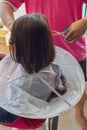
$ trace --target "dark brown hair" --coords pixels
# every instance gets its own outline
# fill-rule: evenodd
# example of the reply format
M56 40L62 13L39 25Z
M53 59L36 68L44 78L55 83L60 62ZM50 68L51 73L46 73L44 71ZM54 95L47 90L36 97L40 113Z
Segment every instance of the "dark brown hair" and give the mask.
M26 71L30 73L36 72L36 73L43 68L47 66L53 61L55 56L55 52L53 42L51 31L50 32L50 27L46 18L46 17L40 14L29 14L31 15L26 15L22 16L15 21L12 28L10 42L10 50L12 58L17 62L22 64Z

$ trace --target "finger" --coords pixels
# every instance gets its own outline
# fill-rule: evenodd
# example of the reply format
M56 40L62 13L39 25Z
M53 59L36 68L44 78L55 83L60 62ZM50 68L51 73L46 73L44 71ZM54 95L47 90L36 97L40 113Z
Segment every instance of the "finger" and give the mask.
M65 38L67 41L71 42L76 40L79 39L79 38L78 34L72 33L68 34L67 34Z
M76 39L75 37L71 35L71 37L65 39L68 41L72 41Z
M65 39L70 40L68 39L72 38L73 34L71 31L70 32L66 34Z
M68 40L68 43L75 43L77 39L75 38L76 39Z

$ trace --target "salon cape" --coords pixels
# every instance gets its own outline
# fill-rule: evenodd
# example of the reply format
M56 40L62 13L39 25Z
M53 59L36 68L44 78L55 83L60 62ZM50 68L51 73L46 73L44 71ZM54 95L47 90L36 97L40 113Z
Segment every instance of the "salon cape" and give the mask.
M85 83L83 73L78 63L74 57L68 52L63 49L56 47L55 46L56 52L55 64L60 66L62 71L66 78L68 82L69 86L67 92L62 96L56 91L53 85L54 85L51 81L51 79L47 80L48 76L46 72L49 72L49 74L52 74L51 69L50 72L46 69L45 69L38 73L29 74L25 71L21 65L21 64L16 63L13 61L12 60L9 54L4 58L0 61L0 107L9 112L19 116L22 117L38 119L50 118L51 117L57 116L67 111L71 108L79 101L82 96L84 91ZM49 102L46 101L44 95L42 97L42 93L46 93L47 90L47 94L50 94L51 91L55 93L58 96ZM36 87L35 91L33 91L35 87ZM40 89L41 86L41 91Z

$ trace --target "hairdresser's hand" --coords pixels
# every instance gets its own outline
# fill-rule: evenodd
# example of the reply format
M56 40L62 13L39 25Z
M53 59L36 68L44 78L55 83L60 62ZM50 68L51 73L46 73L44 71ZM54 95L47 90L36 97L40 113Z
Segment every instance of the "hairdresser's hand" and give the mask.
M71 26L67 29L69 29L69 33L67 33L66 38L67 41L71 43L73 43L81 37L85 32L87 28L87 18L83 18L83 19L77 21L71 24Z

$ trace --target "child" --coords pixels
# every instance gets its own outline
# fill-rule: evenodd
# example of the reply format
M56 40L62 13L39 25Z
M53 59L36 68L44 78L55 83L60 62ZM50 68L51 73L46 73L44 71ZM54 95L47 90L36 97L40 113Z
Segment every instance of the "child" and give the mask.
M64 94L66 91L67 90L66 86L66 80L61 71L58 65L52 63L55 57L55 51L53 43L53 41L49 25L47 20L44 15L38 14L29 14L31 15L26 15L22 16L15 21L12 28L10 40L10 56L5 57L9 62L17 65L16 67L18 68L19 66L20 71L17 76L20 75L20 72L28 76L29 77L28 81L26 77L20 82L18 87L23 91L24 91L31 95L46 101L49 102L55 95L45 85L45 89L44 87L44 84L39 82L35 74L37 74L43 79L44 79L56 89L60 94ZM35 129L41 126L45 121L45 119L32 119L21 117L15 114L9 112L1 108L2 116L2 121L0 118L0 122L4 125L8 125L7 126L19 128L24 129ZM14 75L15 74L11 73L10 78L14 77ZM13 82L12 86L14 84ZM28 84L28 85L25 84L29 83ZM19 104L18 104L19 106L21 105ZM21 85L22 83L22 87Z

